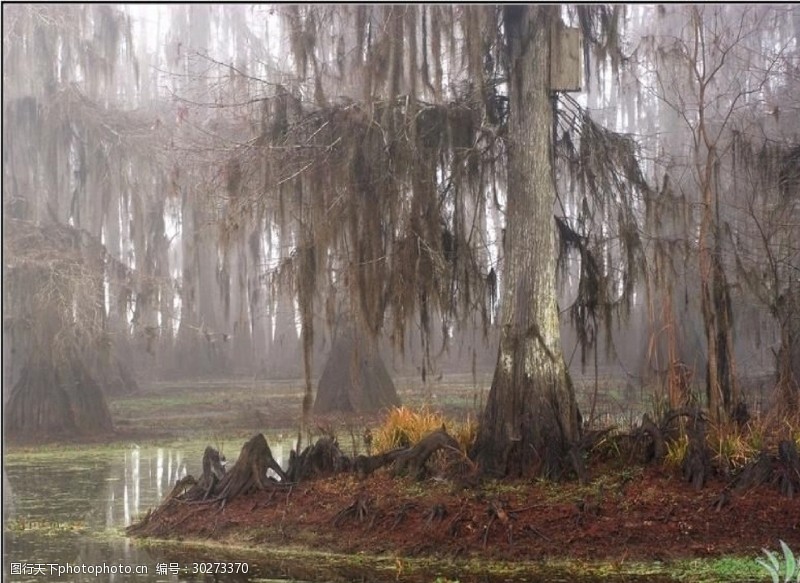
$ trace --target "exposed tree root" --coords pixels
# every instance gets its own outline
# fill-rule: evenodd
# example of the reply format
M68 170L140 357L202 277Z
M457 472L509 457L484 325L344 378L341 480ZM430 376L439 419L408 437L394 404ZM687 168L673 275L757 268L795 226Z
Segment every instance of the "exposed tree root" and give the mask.
M578 446L573 446L569 448L567 457L574 472L578 479L580 484L584 485L588 483L588 474L583 456L583 450Z
M800 458L794 441L788 440L784 440L779 443L778 450L778 454L780 465L776 478L778 487L782 495L793 498L794 494L800 491Z
M405 520L408 515L409 511L414 509L418 506L412 502L406 502L399 508L395 514L395 518L391 526L391 530L395 530L399 524Z
M702 414L698 411L693 416L687 428L687 434L689 441L687 452L683 462L682 471L685 480L691 483L696 490L702 489L711 474L711 454L706 441L706 425Z
M754 460L747 464L743 469L726 487L725 491L745 492L762 485L769 484L776 487L781 495L791 498L800 491L800 460L795 443L790 440L784 440L779 443L776 456L763 452Z
M487 510L489 517L488 523L484 526L483 535L483 548L487 546L489 535L493 525L497 522L506 527L507 540L509 545L513 544L513 527L511 521L511 516L504 507L503 503L497 500L491 501Z
M444 520L448 513L446 506L442 504L436 504L425 512L424 516L426 520L426 524L429 526L434 522L440 522Z
M619 455L627 458L629 463L647 464L653 462L663 461L667 454L666 435L663 426L657 424L645 413L639 426L633 428L630 432L618 433L607 437L608 433L616 428L611 427L598 431L587 432L582 439L580 445L582 451L589 451L607 439L614 449Z
M257 489L263 491L270 482L266 476L267 469L271 469L285 482L289 482L288 478L282 469L273 458L271 451L263 434L258 434L245 443L237 460L231 471L225 474L215 489L216 500L222 501L223 505L238 496L247 494Z
M530 532L537 536L537 537L549 542L551 539L535 527L531 525L525 525L522 529L523 532Z
M197 480L191 475L187 475L177 481L176 482L173 488L167 496L162 504L164 504L176 498L183 498L187 493L187 492L198 484Z
M371 456L360 455L356 457L354 464L354 469L359 479L363 479L370 475L375 471L391 464L402 454L408 451L408 448L398 448L388 452Z
M462 504L462 506L458 512L450 521L448 528L448 533L453 539L459 536L461 530L460 525L465 522L468 522L469 520L465 515L465 510Z
M729 485L734 491L739 492L746 491L766 483L770 480L773 470L773 463L771 458L766 452L762 452L757 458L748 463L733 481Z
M286 475L274 459L265 438L262 434L258 434L245 443L235 465L230 472L226 473L224 465L225 460L216 449L209 446L205 449L202 462L203 473L198 481L189 474L178 481L159 507L149 513L138 523L130 526L127 530L128 534L157 536L175 528L177 524L152 520L178 504L200 504L221 502L223 507L235 497L252 492L256 489L265 490L268 484L276 487L280 485L265 477L268 468L274 471L286 482ZM182 520L186 519L192 514L187 514ZM151 528L151 523L156 525L155 529Z
M359 522L363 522L371 512L373 501L367 494L360 493L356 498L352 504L338 512L334 517L333 522L334 526L339 526L349 519L353 519Z
M187 490L182 499L189 501L207 500L212 494L216 492L218 484L225 474L224 457L219 454L219 451L209 446L205 449L202 461L203 472L200 478L191 489Z
M426 435L414 446L408 450L403 452L397 457L394 470L395 475L412 475L418 480L424 479L427 475L426 463L435 452L443 450L461 454L459 443L442 428Z
M645 449L644 456L645 463L652 461L659 462L665 460L667 453L667 449L665 440L662 431L647 414L644 414L639 430L640 434L646 435L650 438L650 442Z
M316 443L305 448L299 455L295 455L294 450L290 455L289 467L287 473L289 480L293 482L298 482L310 479L324 477L351 470L353 464L350 458L341 451L336 440L328 436L318 438Z

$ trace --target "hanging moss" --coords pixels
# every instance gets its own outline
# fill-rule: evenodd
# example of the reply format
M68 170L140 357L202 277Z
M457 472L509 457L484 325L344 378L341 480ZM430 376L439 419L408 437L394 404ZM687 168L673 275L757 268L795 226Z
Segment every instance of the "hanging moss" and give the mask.
M501 210L505 177L505 129L508 101L504 91L507 67L503 37L497 25L501 12L494 7L441 7L407 8L369 6L343 10L326 7L291 7L283 11L299 81L272 86L258 110L260 137L233 152L242 174L251 177L238 185L240 204L226 204L225 230L231 230L253 206L280 227L285 273L291 273L298 290L307 289L300 304L301 320L312 321L302 313L333 302L329 298L346 296L349 311L362 321L365 331L374 336L387 330L401 352L412 322L426 338L435 313L446 327L479 312L486 327L494 302L486 302L498 285L502 255L490 264L487 196L494 196L495 207ZM586 239L583 278L574 324L581 329L596 315L609 321L615 308L624 313L642 262L636 221L626 204L647 187L637 163L634 143L597 125L576 103L564 97L557 111L563 135L573 136L573 163L564 166L577 177L599 214L582 216L583 227L569 226ZM594 240L607 236L596 227L621 221L618 253L625 261L622 298L606 292L619 287ZM600 15L589 44L603 43L614 52L616 12ZM300 266L299 259L312 247L316 258L315 275ZM466 79L446 88L442 61L451 62L453 78ZM337 55L335 76L321 67L332 54ZM347 97L321 101L316 95L321 91L327 96L341 93ZM332 24L331 35L318 33L323 23ZM415 42L405 42L414 31Z
M618 134L601 126L590 117L587 111L571 98L563 94L560 98L556 119L561 138L556 145L560 165L578 187L572 198L580 196L578 217L557 218L560 245L559 262L563 273L567 268L569 257L576 253L580 260L577 296L569 308L570 319L577 334L583 364L589 351L597 340L597 332L602 328L605 332L607 350L612 348L611 334L614 317L624 319L629 315L636 283L645 276L645 258L639 233L642 226L634 211L642 200L650 200L653 192L641 169L637 147L631 137ZM604 258L612 255L620 262L615 266Z

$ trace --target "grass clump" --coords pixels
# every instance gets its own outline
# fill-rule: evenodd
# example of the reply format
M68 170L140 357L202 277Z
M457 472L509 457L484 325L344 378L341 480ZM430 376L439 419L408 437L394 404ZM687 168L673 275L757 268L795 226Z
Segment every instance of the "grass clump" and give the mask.
M667 453L665 460L666 464L675 467L681 467L688 451L689 441L688 437L685 433L681 433L676 439L666 441Z
M741 468L758 455L760 448L753 445L761 441L759 434L743 431L731 423L712 430L707 440L713 453L714 461L717 467L726 468L733 470Z
M426 406L415 408L401 406L393 408L389 411L382 425L373 432L373 444L377 452L384 452L395 448L408 447L416 443L428 433L444 427L458 442L463 450L467 450L474 440L477 432L477 422L469 416L464 422L454 422L446 418L442 413L434 411Z
M706 443L711 453L713 465L719 470L726 474L740 470L749 463L756 459L760 453L777 447L776 432L772 429L762 420L752 420L742 427L732 422L716 424L709 424L706 436ZM667 451L666 464L675 467L681 467L688 450L689 442L685 429L681 428L677 436L666 440Z

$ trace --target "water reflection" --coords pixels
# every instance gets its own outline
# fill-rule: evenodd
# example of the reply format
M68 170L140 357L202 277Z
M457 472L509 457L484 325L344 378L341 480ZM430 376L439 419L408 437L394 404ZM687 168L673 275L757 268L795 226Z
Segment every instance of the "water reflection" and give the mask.
M112 476L107 479L108 487L106 517L106 528L128 526L147 510L157 505L170 490L175 482L189 473L183 455L179 450L167 449L160 447L142 450L138 445L134 445L124 452L122 468L112 468ZM192 471L200 472L199 467Z
M258 573L253 567L248 575L193 576L186 574L156 574L156 565L175 563L162 551L142 548L123 536L123 529L159 503L177 481L189 473L200 475L204 442L182 444L173 448L132 444L103 450L72 449L57 453L51 452L5 455L3 471L3 508L4 522L3 579L13 581L140 581L251 581ZM104 574L58 574L57 566L102 565L140 566L147 569L148 575ZM277 458L285 449L277 442L274 450Z
M7 474L3 466L2 473L2 512L5 520L10 520L14 518L15 510L13 502L13 494Z

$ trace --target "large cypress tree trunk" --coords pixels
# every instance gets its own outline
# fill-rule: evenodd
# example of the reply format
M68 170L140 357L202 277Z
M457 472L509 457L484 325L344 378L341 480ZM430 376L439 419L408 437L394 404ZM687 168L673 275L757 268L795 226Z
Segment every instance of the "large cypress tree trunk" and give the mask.
M368 341L366 336L354 334L352 328L348 327L335 336L326 365L320 378L316 397L313 408L315 413L341 412L370 412L393 406L398 406L400 401L391 378L375 344Z
M275 328L271 343L270 350L267 355L267 376L274 379L289 378L297 378L302 376L302 351L296 323L296 313L294 303L294 297L289 293L279 293L275 317Z
M85 435L96 435L108 432L113 429L110 413L101 389L77 353L70 350L56 359L48 358L41 354L34 354L25 365L5 407L4 422L7 436L13 439L36 440Z
M552 20L558 17L558 6L509 6L504 9L510 72L510 111L508 141L508 205L505 250L505 263L499 352L494 377L473 453L483 472L492 475L536 474L554 478L560 477L567 466L569 448L578 438L579 428L577 407L561 350L555 279L555 233L553 221L555 190L552 161L552 108L549 87L549 32Z
M29 222L4 222L4 238L8 251L4 295L7 322L14 358L23 363L3 411L5 436L13 439L36 440L69 436L101 434L112 429L111 416L100 386L85 360L86 353L103 334L103 322L93 295L104 274L98 269L90 246L82 246L82 233L70 227L55 224L41 227Z

